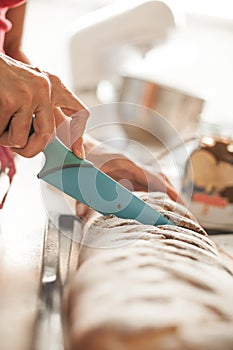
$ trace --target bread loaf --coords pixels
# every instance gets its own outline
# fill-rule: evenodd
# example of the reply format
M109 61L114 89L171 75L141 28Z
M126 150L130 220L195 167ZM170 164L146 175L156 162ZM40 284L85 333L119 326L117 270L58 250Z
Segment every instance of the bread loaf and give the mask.
M77 272L69 287L68 318L69 336L72 350L202 350L233 350L233 277L232 260L220 251L186 209L170 200L163 194L139 194L143 200L147 201L176 224L176 226L155 226L142 225L136 221L120 219L113 216L104 217L97 215L90 218L84 230L84 234Z

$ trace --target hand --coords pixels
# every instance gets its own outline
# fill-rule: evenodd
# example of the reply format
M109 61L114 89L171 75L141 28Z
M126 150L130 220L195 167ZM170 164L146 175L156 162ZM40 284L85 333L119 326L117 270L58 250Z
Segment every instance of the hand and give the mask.
M143 191L148 192L158 191L167 193L171 199L182 204L184 203L179 195L167 178L166 176L160 173L153 173L145 168L140 166L122 154L116 152L109 147L101 145L94 139L89 136L85 136L85 140L84 145L87 159L91 161L104 172L115 180L119 182L131 191ZM76 202L76 215L80 217L86 216L91 209L79 202Z
M55 76L40 70L30 65L19 62L3 54L0 54L0 84L1 88L0 95L0 145L8 146L15 152L26 157L31 157L42 151L51 138L54 136L56 123L60 123L67 116L79 115L78 121L81 125L77 125L77 121L71 124L71 129L75 131L75 140L73 150L76 154L82 158L84 156L82 148L82 136L89 113L85 107L62 83L59 78ZM34 124L34 133L28 138L33 114L35 115ZM9 124L8 131L5 130Z

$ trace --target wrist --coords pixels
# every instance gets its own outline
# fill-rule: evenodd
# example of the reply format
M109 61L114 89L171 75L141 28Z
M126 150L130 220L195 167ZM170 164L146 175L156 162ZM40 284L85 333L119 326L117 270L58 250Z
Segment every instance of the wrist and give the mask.
M26 55L24 53L21 49L20 47L12 45L5 48L5 53L10 57L18 61L20 61L24 63L29 64L30 62Z

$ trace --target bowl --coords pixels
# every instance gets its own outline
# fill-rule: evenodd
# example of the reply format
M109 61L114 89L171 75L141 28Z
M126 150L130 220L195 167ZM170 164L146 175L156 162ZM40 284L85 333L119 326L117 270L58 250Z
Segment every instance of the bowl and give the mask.
M168 143L173 143L174 130L182 137L189 135L196 129L199 121L199 117L205 102L202 97L194 95L171 86L164 85L158 82L145 80L137 77L129 76L122 76L122 83L119 94L120 109L118 116L128 137L135 139L148 139L148 134L151 134Z

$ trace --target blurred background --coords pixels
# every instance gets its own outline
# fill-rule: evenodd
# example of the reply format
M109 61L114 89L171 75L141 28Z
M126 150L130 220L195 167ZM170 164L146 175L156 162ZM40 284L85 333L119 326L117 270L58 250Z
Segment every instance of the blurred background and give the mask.
M119 77L124 74L160 83L202 98L209 102L205 109L205 113L212 120L231 121L231 102L233 74L232 64L233 52L233 21L232 2L228 0L221 1L169 0L163 1L170 8L165 10L156 4L140 15L136 14L130 18L130 13L124 17L123 13L140 4L149 3L141 0L128 1L116 0L31 0L28 4L28 12L25 25L24 48L33 63L58 75L73 89L77 90L87 103L96 104L95 96L87 95L98 87L99 83L105 81L102 85L102 93L97 89L101 102L109 102L118 100L120 87ZM115 28L108 19L118 15ZM151 25L152 21L164 24L156 31L156 26ZM91 72L85 71L87 64L94 66ZM114 81L114 90L106 81ZM170 9L174 18L174 26L169 14ZM141 35L141 42L137 43L136 37ZM144 44L142 28L146 31ZM126 26L128 21L135 30ZM100 11L106 6L110 8L106 11ZM144 23L144 27L139 27L139 22ZM148 31L151 27L151 34L149 39ZM90 78L89 74L96 75ZM122 35L124 29L126 34Z
M28 4L28 10L25 26L23 47L33 64L58 75L90 108L97 105L106 105L93 111L88 126L88 131L101 140L111 137L120 137L142 141L151 146L153 152L162 150L144 134L126 126L111 128L99 128L101 124L112 122L129 123L137 128L159 134L168 149L180 142L175 133L166 127L166 122L170 123L184 140L191 138L197 131L203 134L231 136L233 131L232 123L233 59L233 19L232 4L231 0L218 1L174 0L156 1L134 0L125 1L119 0L30 0ZM132 103L145 109L144 113L128 107L108 109L107 104L113 106L114 102ZM165 123L162 127L153 113L148 110L154 110L163 116ZM137 153L139 160L147 162L143 151ZM130 153L135 156L135 149ZM120 147L125 148L124 141ZM127 149L131 151L129 143Z

